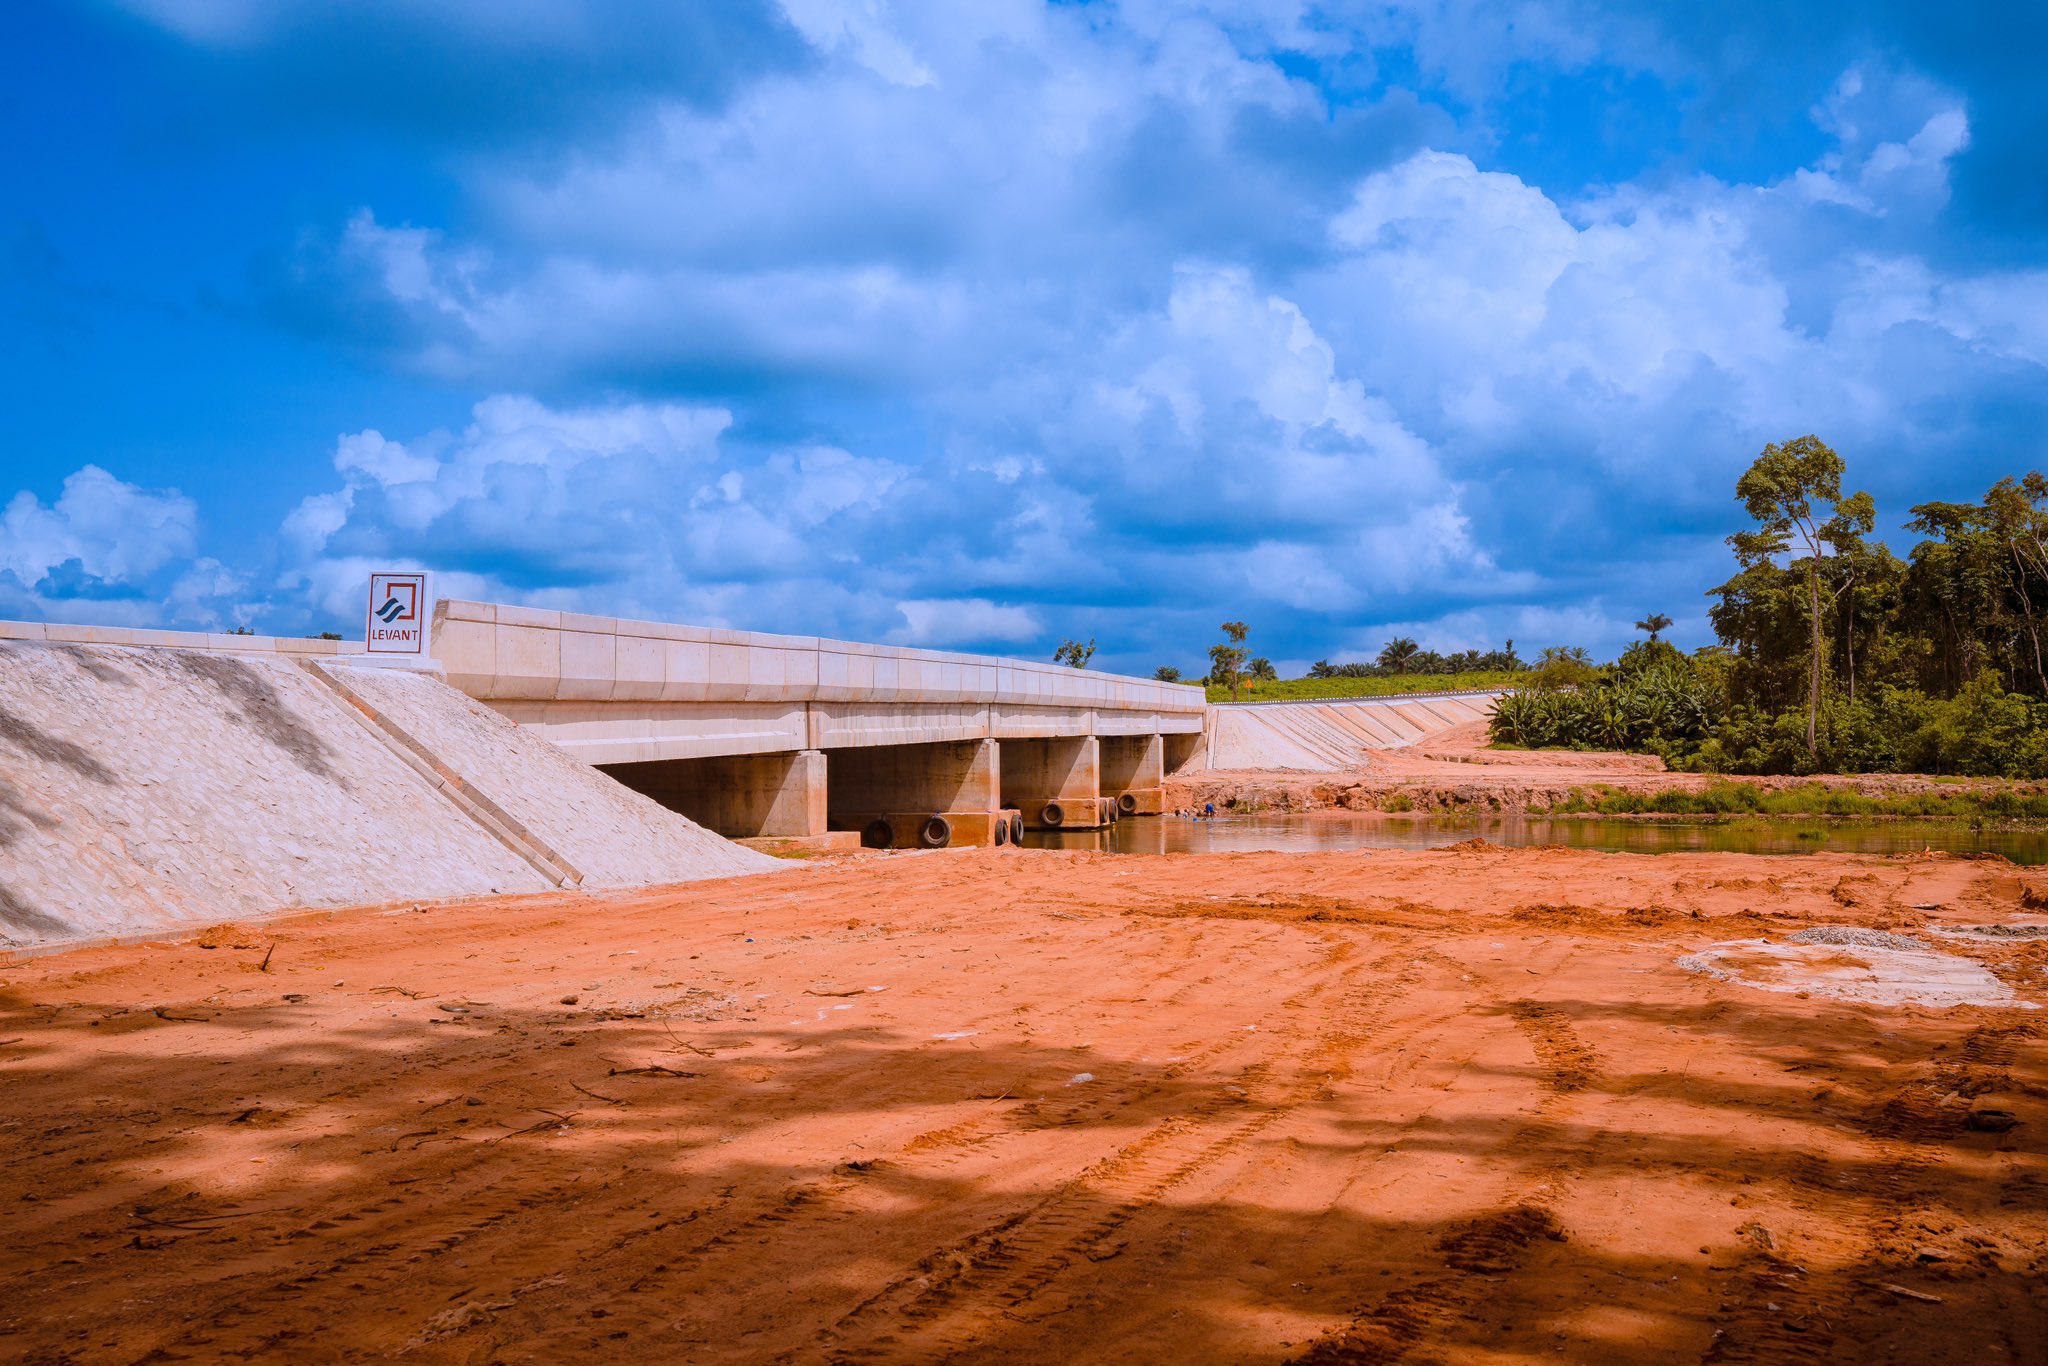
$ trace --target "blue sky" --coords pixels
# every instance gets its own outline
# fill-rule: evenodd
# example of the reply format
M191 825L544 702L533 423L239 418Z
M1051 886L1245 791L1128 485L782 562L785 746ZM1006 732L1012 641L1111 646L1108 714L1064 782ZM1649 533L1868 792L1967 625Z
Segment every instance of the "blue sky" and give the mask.
M1840 448L1892 527L1915 501L1978 496L1997 477L2048 463L2047 8L1982 4L1645 6L1584 0L1367 4L813 0L657 5L566 0L16 0L0 14L0 134L11 153L0 215L0 363L10 419L0 476L0 616L131 624L357 631L368 569L426 567L445 592L613 614L1037 655L1070 634L1100 640L1099 666L1195 668L1226 617L1282 665L1368 657L1396 631L1438 647L1621 643L1644 612L1669 612L1683 644L1708 640L1703 592L1727 574L1734 478L1765 442L1815 431Z

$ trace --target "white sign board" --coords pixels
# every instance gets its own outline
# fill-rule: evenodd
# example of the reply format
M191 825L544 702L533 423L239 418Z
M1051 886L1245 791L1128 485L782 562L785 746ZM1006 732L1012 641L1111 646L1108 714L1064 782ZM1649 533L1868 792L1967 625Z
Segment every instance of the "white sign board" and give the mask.
M366 644L368 652L377 653L424 655L430 607L427 590L427 575L418 573L374 573L370 576L367 606Z

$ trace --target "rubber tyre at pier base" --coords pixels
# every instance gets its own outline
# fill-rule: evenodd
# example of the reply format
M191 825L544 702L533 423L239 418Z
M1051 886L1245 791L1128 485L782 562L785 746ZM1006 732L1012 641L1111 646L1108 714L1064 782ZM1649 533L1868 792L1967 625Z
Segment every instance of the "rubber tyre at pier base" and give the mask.
M942 815L932 815L920 825L918 837L921 847L932 849L945 848L951 841L953 830L952 823Z
M868 822L861 832L861 843L864 848L888 849L894 845L894 829L887 819L878 818Z

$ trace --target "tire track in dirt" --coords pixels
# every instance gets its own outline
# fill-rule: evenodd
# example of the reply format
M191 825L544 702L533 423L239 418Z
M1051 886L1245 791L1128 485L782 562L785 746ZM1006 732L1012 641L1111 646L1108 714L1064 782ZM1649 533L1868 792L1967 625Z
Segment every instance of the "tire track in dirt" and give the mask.
M362 1210L363 1218L408 1224L406 1236L354 1247L341 1255L310 1266L300 1265L281 1278L264 1271L216 1284L216 1306L140 1360L149 1361L185 1360L191 1348L213 1356L258 1355L276 1349L280 1342L305 1334L304 1325L289 1321L286 1311L329 1294L373 1298L420 1274L422 1267L502 1228L537 1209L558 1204L575 1189L573 1181L527 1190L515 1173L507 1173L453 1199L440 1187L432 1208L416 1207L402 1194ZM320 1235L320 1224L341 1224L347 1215L335 1220L317 1220L278 1239L287 1244ZM270 1243L260 1256L275 1261L278 1243ZM454 1216L435 1225L434 1215L443 1210ZM426 1222L428 1229L414 1231L416 1222Z
M603 1281L620 1288L606 1295L578 1300L579 1310L602 1309L608 1334L639 1338L668 1334L680 1326L675 1305L711 1294L743 1290L754 1272L751 1258L734 1265L732 1258L758 1250L763 1236L816 1246L828 1242L830 1226L847 1222L856 1214L846 1200L872 1177L891 1177L908 1184L941 1183L958 1163L997 1144L1028 1142L1052 1130L1100 1124L1158 1091L1162 1082L1179 1081L1229 1053L1256 1045L1243 1036L1226 1034L1182 1056L1149 1078L1135 1068L1107 1065L1092 1083L1005 1108L992 1104L984 1113L911 1138L894 1154L863 1164L858 1175L846 1174L794 1188L772 1207L730 1222L678 1253L664 1254L626 1279L617 1269ZM1312 973L1338 967L1355 951L1352 943L1327 943ZM1166 976L1187 971L1215 972L1215 963L1190 956L1167 966ZM1224 1102L1213 1098L1197 1104L1201 1114L1222 1107ZM539 1345L567 1345L548 1332ZM1161 1127L1172 1127L1188 1117L1184 1114L1168 1118ZM1299 995L1304 999L1324 989L1320 984Z
M1837 1221L1861 1246L1841 1264L1860 1268L1852 1272L1809 1271L1780 1254L1770 1231L1754 1219L1739 1230L1749 1245L1703 1363L1729 1363L1823 1360L1834 1351L1838 1336L1835 1325L1854 1322L1857 1299L1885 1293L1875 1284L1911 1280L1916 1261L1914 1247L1928 1227L1946 1214L1930 1197L1933 1180L1943 1164L1945 1142L1964 1130L1968 1105L1955 1103L2010 1080L1999 1069L2014 1060L2014 1041L2031 1033L2031 1023L2016 1025L1979 1024L1964 1037L1959 1062L1938 1064L1929 1075L1892 1085L1865 1105L1860 1121L1876 1181L1865 1187L1873 1207L1859 1218ZM1807 1174L1812 1184L1829 1185L1813 1173Z
M1520 1273L1541 1243L1569 1241L1569 1233L1550 1205L1564 1193L1577 1169L1596 1164L1600 1154L1623 1141L1602 1127L1573 1131L1562 1123L1560 1113L1601 1078L1599 1055L1579 1037L1565 1011L1527 998L1500 1003L1494 996L1495 1014L1506 1017L1532 1046L1547 1093L1533 1108L1528 1119L1500 1145L1508 1153L1542 1152L1549 1156L1518 1174L1502 1193L1497 1207L1443 1234L1432 1248L1449 1274L1427 1276L1391 1291L1346 1323L1324 1333L1292 1360L1295 1366L1382 1366L1399 1361L1454 1324L1468 1320L1481 1301L1500 1296L1503 1280Z
M1598 1060L1592 1049L1582 1042L1566 1016L1555 1007L1524 999L1511 1002L1507 1009L1516 1026L1527 1036L1545 1073L1545 1084L1553 1092L1562 1094L1584 1090L1597 1076Z
M785 1361L823 1358L836 1361L939 1359L969 1350L981 1340L983 1320L1010 1317L1068 1270L1121 1251L1115 1237L1131 1219L1169 1191L1219 1163L1349 1072L1349 1055L1372 1036L1372 1017L1419 974L1413 950L1398 950L1369 965L1342 969L1335 980L1316 983L1285 1002L1301 1007L1363 973L1390 969L1373 986L1353 994L1343 1032L1311 1031L1298 1027L1268 1035L1268 1051L1301 1058L1290 1077L1274 1080L1272 1062L1260 1060L1239 1071L1233 1084L1205 1093L1184 1113L1170 1118L1081 1173L1029 1209L1012 1214L966 1238L932 1251L911 1270L844 1315L808 1346L779 1358ZM1351 941L1335 940L1326 963L1341 963L1353 954ZM1279 1092L1261 1103L1252 1099L1260 1089Z

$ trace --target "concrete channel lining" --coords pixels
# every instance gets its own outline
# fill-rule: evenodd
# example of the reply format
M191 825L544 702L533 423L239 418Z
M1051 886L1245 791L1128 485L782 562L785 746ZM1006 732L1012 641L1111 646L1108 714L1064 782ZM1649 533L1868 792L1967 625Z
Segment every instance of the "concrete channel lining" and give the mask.
M1371 752L1405 748L1459 725L1487 717L1500 691L1472 692L1220 705L1209 709L1204 766L1217 770L1279 770L1335 772L1369 765Z

